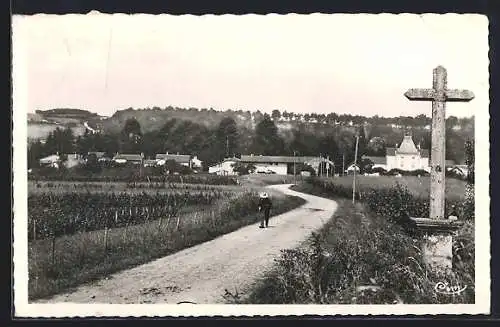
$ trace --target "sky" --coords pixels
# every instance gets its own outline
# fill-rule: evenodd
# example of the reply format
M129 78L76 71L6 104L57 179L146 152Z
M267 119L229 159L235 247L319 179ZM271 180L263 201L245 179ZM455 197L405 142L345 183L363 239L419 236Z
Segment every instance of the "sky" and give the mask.
M79 108L109 116L117 110L128 108L164 107L168 106L225 109L259 110L269 112L274 109L300 113L345 113L355 115L403 116L431 115L431 102L410 102L403 94L409 88L432 88L432 69L441 64L448 70L448 88L469 89L476 95L470 103L447 103L447 116L465 117L488 111L489 99L488 20L483 15L436 14L414 15L372 14L252 15L192 16L103 14L93 13L85 15L55 15L13 16L13 84L24 97L26 112L56 108Z

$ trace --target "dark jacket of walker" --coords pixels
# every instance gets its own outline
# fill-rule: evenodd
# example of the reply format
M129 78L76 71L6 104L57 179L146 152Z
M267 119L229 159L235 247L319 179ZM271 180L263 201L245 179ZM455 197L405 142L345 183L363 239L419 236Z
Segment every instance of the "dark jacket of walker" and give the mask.
M268 214L272 206L272 204L269 198L260 198L258 206L260 212L264 210Z

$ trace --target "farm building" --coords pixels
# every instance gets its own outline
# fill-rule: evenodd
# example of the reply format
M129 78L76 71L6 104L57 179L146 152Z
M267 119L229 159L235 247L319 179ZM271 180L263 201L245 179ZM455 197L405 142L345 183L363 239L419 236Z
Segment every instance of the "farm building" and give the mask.
M157 165L157 160L151 159L145 159L143 162L144 167L153 167Z
M194 168L202 168L202 165L203 161L199 160L197 156L193 156L191 159L191 167Z
M113 162L121 164L129 163L136 164L141 164L143 160L143 154L117 154L112 158Z
M60 160L60 156L58 154L55 154L42 158L39 160L40 166L51 167L58 167L58 164Z
M226 158L221 162L217 164L210 167L209 168L209 173L218 175L229 176L233 176L238 174L234 171L233 166L236 163L240 161L240 159L236 158Z
M155 156L158 165L163 165L169 160L173 160L177 163L184 166L192 168L201 168L202 166L202 161L197 158L197 156L191 157L191 155L177 154L169 154L168 152L164 154L157 154L156 157Z
M49 156L48 156L39 160L40 166L45 167L50 167L59 168L61 164L61 163L67 168L75 167L76 166L84 162L82 156L78 154L67 154L66 156L66 160L62 161L61 156L58 154L54 154Z
M353 163L354 164L349 165L346 170L345 172L349 174L354 172L355 170L357 174L358 173L360 172L360 169L358 165Z
M95 155L97 159L103 158L105 156L105 152L97 151L87 152L87 157L91 155Z
M273 156L251 155L242 155L240 159L242 163L251 164L256 167L255 172L258 173L274 173L280 175L286 175L290 172L293 172L293 164L304 164L309 165L318 173L320 163L324 162L333 167L333 162L325 158L320 157L296 156Z

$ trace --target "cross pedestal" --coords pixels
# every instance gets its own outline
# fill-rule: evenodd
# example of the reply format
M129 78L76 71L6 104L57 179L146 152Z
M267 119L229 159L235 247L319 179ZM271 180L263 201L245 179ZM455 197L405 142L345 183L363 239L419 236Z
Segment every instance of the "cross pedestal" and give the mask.
M437 219L410 217L410 230L414 236L418 237L421 241L420 246L424 261L427 265L439 270L448 270L452 268L452 241L453 243L452 234L463 225L462 221L447 219Z
M431 161L430 182L430 218L410 218L413 229L419 232L423 239L422 250L425 262L437 269L448 269L452 267L452 233L461 226L461 222L444 218L445 204L445 148L446 114L445 110L446 102L467 102L473 99L474 95L471 91L465 90L447 89L447 73L445 67L439 66L433 70L433 87L429 89L410 89L404 94L409 100L418 101L432 101Z

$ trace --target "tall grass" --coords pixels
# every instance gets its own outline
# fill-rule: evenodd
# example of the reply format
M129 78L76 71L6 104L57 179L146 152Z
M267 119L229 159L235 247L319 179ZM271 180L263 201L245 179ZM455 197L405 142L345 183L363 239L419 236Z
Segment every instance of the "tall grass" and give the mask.
M388 176L356 176L356 189L361 192L367 191L373 189L389 189L398 184L408 189L413 196L420 198L428 198L430 193L430 177L404 176L400 177ZM308 182L317 185L323 184L333 186L344 189L348 192L351 192L347 197L352 196L352 191L353 176L341 176L343 177L326 178L314 177L306 179ZM447 199L452 200L464 200L465 196L466 182L457 179L447 178L445 186L446 187L445 191Z
M387 217L394 220L399 220L408 216L415 217L429 217L429 196L428 191L422 191L422 184L415 184L418 177L392 178L392 180L381 180L380 184L376 182L379 177L371 177L360 182L363 186L356 189L355 198L364 202L377 214ZM446 193L445 206L445 216L455 215L464 220L474 220L474 200L473 193L467 192L467 188L465 183L461 181L456 181L456 189L452 189L453 185L449 185L450 190ZM346 183L337 179L330 179L310 178L301 187L309 188L309 191L319 192L322 196L331 197L352 198L353 189L351 176L351 184Z
M407 233L401 223L403 217L418 213L425 214L427 210L420 197L403 186L393 186L386 188L365 188L355 206L351 202L352 190L349 186L332 184L320 179L310 179L308 183L299 184L294 190L334 199L340 204L335 214L319 233L312 236L309 244L297 249L285 250L276 263L276 268L262 280L248 297L236 300L245 303L260 303L281 304L285 303L378 304L406 303L413 304L450 303L474 303L474 263L475 259L474 246L474 201L469 194L463 202L462 208L466 208L458 215L465 223L453 238L453 270L447 272L437 271L425 265L420 250L420 239ZM436 292L437 283L466 288L461 294L449 295Z
M98 230L62 236L52 239L44 239L29 242L29 300L50 296L86 282L101 278L109 274L159 258L183 249L209 240L247 225L258 221L260 217L256 210L258 198L256 192L236 193L231 199L221 200L210 207L203 210L186 214L170 222L166 218L161 225L157 219L142 224L105 230ZM304 204L301 198L280 196L273 199L273 214L279 214Z
M334 216L318 234L313 234L309 243L304 247L283 251L281 257L277 259L275 269L259 282L253 292L239 303L270 304L393 304L397 303L416 304L447 303L474 303L474 272L473 268L474 250L468 238L473 227L470 221L459 233L459 238L468 245L460 248L454 246L455 266L453 272L446 274L428 269L423 262L417 242L403 231L402 227L389 221L383 217L372 215L360 204L353 206L349 200L337 199L339 206ZM461 293L453 296L438 293L434 289L439 282L468 287ZM459 258L457 252L469 258Z

